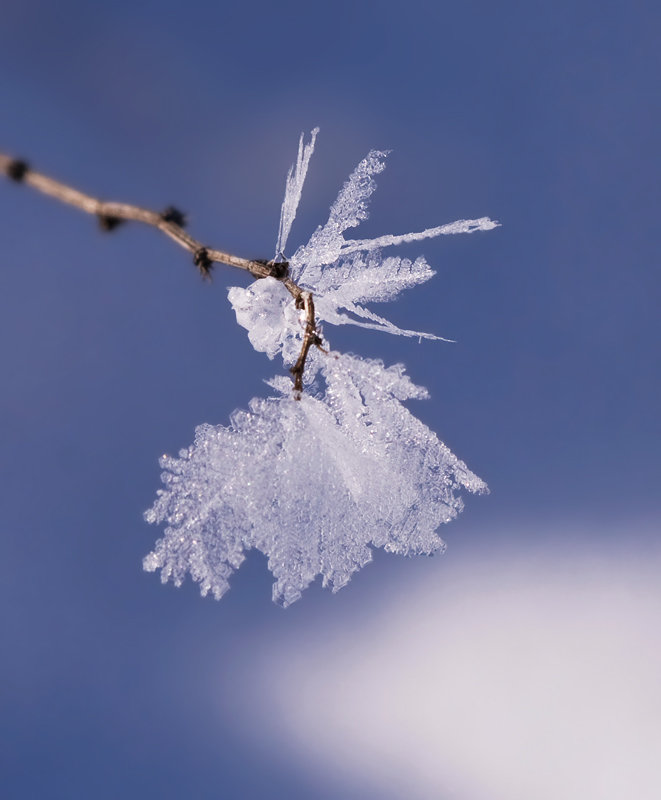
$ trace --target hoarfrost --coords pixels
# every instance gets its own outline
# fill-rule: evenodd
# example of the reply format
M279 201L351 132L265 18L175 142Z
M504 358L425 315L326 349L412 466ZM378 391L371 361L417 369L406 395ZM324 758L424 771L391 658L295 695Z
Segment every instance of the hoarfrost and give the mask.
M274 577L273 598L287 607L318 576L335 591L346 584L354 572L371 560L371 547L407 555L437 552L445 547L435 529L454 518L463 506L459 491L484 492L488 487L403 405L403 401L427 397L426 389L413 385L401 365L386 367L379 361L312 349L304 370L307 390L299 399L292 397L291 382L281 377L268 382L278 395L250 401L249 411L235 411L229 427L205 425L198 427L194 444L176 458L162 457L164 486L146 520L166 524L165 535L144 561L144 568L180 585L188 572L200 584L201 592L220 598L229 587L229 578L252 547L265 554ZM382 248L439 235L489 230L499 224L487 218L463 220L416 233L365 240L345 239L343 233L368 217L367 204L376 186L373 176L383 171L387 152L374 150L355 168L331 208L329 218L289 260L291 276L299 286L313 292L317 318L336 325L349 323L410 336L441 337L400 329L361 304L392 300L403 290L422 283L434 275L424 258L409 259L382 255ZM297 360L306 322L280 281L267 277L246 288L232 287L228 294L239 324L246 328L253 347L272 358L279 353L287 366ZM307 145L300 138L297 160L288 173L275 258L283 258L317 135L315 128Z
M315 128L311 133L311 139L308 144L304 145L304 133L300 135L297 162L290 168L286 181L285 195L281 210L278 239L276 246L276 258L283 258L287 241L298 207L310 160L314 150L316 138L320 128Z
M376 188L376 183L372 176L383 171L388 152L373 150L361 161L345 183L331 209L328 221L314 232L307 245L299 247L290 260L292 276L298 284L311 288L318 284L321 273L321 266L331 264L337 261L345 241L343 234L348 228L355 227L368 217L367 205L370 197Z
M368 202L377 186L373 176L383 171L388 151L373 150L361 161L345 183L331 209L328 221L314 232L307 244L298 248L289 262L293 279L301 286L314 292L316 310L319 318L334 325L351 324L401 335L437 339L444 338L434 334L402 329L361 305L365 302L381 302L393 299L403 290L428 280L435 274L422 256L414 261L393 257L383 257L381 249L396 245L446 235L491 230L499 224L487 217L458 221L417 232L400 235L386 235L373 239L352 240L344 238L344 231L356 226L368 217Z
M398 328L386 319L363 307L360 303L368 301L381 302L393 299L402 290L426 281L435 274L422 256L412 262L408 259L397 257L382 258L380 253L376 251L368 254L355 253L347 258L340 259L336 264L326 268L320 276L318 287L315 292L317 313L320 318L334 325L351 324L401 335L435 339L442 338L433 334Z
M286 606L300 598L302 591L318 576L335 591L345 586L353 573L371 560L370 545L403 555L429 554L445 547L435 528L453 518L463 507L456 490L483 491L487 488L432 432L403 406L401 400L426 396L426 392L411 383L400 364L386 369L380 362L331 353L321 370L326 388L322 396L303 395L299 401L292 399L290 381L280 378L272 382L282 396L251 401L249 412L234 412L230 427L203 425L197 429L194 445L176 458L164 457L161 462L165 486L147 517L150 522L168 523L164 536L144 562L145 570L161 569L162 580L180 585L187 571L200 584L201 592L220 598L228 588L229 575L242 563L245 551L255 548L265 554L275 579L272 598Z

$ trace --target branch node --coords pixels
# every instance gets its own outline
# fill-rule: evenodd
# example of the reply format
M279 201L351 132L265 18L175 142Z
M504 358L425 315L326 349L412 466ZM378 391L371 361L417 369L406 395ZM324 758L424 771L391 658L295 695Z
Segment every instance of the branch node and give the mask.
M19 183L22 182L26 174L30 168L28 162L20 159L14 159L9 162L6 167L6 173L9 178L15 182Z
M269 270L269 276L281 281L289 277L289 263L286 261L278 261L262 259L254 259L255 262L264 266ZM260 278L264 276L254 276Z
M205 247L201 247L194 251L193 258L194 264L198 269L203 278L210 279L211 275L211 270L213 266L213 263L209 257L208 249Z
M109 232L115 229L125 221L118 217L101 213L97 215L100 228L105 231Z
M280 262L270 261L265 264L269 267L271 276L279 280L289 277L289 263L286 261L278 261Z
M298 365L291 367L289 371L294 379L294 383L293 394L295 400L300 400L303 389L303 367Z
M187 219L185 213L173 206L169 206L160 214L163 221L172 223L182 228L186 227Z

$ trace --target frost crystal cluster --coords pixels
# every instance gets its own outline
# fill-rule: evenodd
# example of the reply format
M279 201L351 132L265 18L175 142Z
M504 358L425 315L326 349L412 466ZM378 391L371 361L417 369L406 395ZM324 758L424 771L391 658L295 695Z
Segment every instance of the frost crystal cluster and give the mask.
M265 554L274 577L273 598L287 607L318 576L335 591L346 585L353 573L370 561L373 546L404 555L429 554L445 547L435 530L463 509L459 491L484 492L487 486L402 404L404 400L426 398L427 392L410 381L401 365L387 367L381 362L332 352L324 339L324 351L312 348L307 359L304 391L299 398L293 395L291 381L280 376L268 382L276 395L252 400L247 411L234 412L229 426L199 425L194 444L176 457L162 457L164 488L146 515L148 521L166 524L165 535L143 562L147 571L161 570L161 579L180 585L188 572L200 585L202 593L220 598L229 587L229 578L252 547ZM359 240L344 235L367 217L367 203L375 188L374 176L383 170L387 153L373 150L354 170L332 205L329 218L289 260L290 274L299 287L313 293L318 320L334 324L353 324L408 336L438 337L397 327L364 305L394 299L402 290L424 282L434 274L423 257L411 260L381 253L384 248L433 236L493 229L498 224L487 218L464 220L416 233ZM279 354L288 367L296 361L303 339L306 321L280 280L265 277L246 288L232 287L228 295L240 325L246 328L253 347L273 358ZM283 260L318 131L314 130L307 145L301 135L297 160L288 174L276 249L276 260Z

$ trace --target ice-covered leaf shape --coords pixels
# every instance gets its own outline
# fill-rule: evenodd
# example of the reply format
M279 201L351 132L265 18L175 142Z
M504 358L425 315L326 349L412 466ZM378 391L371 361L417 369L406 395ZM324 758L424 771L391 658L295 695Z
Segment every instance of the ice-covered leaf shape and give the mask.
M381 362L332 353L320 363L326 392L293 400L287 379L275 379L272 384L282 396L251 401L249 412L235 412L229 427L204 425L197 428L195 444L176 458L162 458L164 488L146 518L151 522L166 522L165 535L143 562L148 571L161 570L161 579L180 585L187 572L200 584L202 595L210 591L217 599L227 590L231 573L241 564L245 551L255 548L265 554L274 577L273 598L287 606L318 576L335 591L347 584L352 574L371 560L371 547L407 555L432 553L445 547L435 529L452 518L463 508L459 491L484 492L487 486L402 404L402 400L426 397L426 391L412 384L400 364L386 369Z

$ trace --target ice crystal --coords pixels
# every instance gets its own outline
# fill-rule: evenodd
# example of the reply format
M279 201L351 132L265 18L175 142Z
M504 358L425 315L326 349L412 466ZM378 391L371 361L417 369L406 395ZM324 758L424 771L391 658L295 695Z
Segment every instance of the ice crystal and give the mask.
M457 221L418 232L359 240L345 239L344 233L368 217L367 202L377 186L373 176L383 171L388 152L373 150L358 165L341 190L331 209L328 221L314 232L306 245L299 247L289 261L292 277L298 285L313 292L318 319L335 325L350 324L396 334L434 339L444 338L435 334L402 329L362 305L368 302L382 302L394 299L403 290L429 280L435 274L422 256L414 260L382 255L382 248L438 236L491 230L499 224L486 217ZM280 297L291 303L283 289L256 290L254 285L247 289L232 287L229 296L239 323L248 329L250 339L255 349L265 352L272 358L286 342L285 363L291 363L300 344L301 326L291 314L287 320L275 319L272 305L281 303ZM301 138L297 164L289 171L279 230L289 232L292 222L292 209L297 207L302 187L298 176L306 174L316 135L316 128L306 149Z
M306 365L306 392L299 398L292 395L290 380L278 377L269 382L276 396L251 400L248 411L235 411L228 426L198 426L195 443L176 458L162 457L164 488L146 517L149 522L166 523L165 535L143 562L149 572L160 568L163 582L171 579L179 586L188 572L200 585L202 594L224 595L230 577L252 547L265 554L274 577L273 599L289 606L317 576L336 592L371 558L371 547L402 554L429 554L445 547L436 529L456 516L463 506L459 491L484 492L487 486L403 405L403 401L427 397L426 389L413 385L401 365L386 367L379 361L312 349ZM423 257L412 260L381 254L381 248L438 235L491 229L497 224L489 219L464 220L416 233L365 240L344 239L344 233L367 217L367 203L376 186L373 176L383 171L386 152L372 151L356 168L340 192L327 220L290 259L290 273L299 286L313 292L318 318L332 324L357 324L403 335L439 337L400 329L361 304L391 300L402 290L424 282L434 274ZM246 328L252 345L272 358L279 353L288 366L298 357L305 321L280 281L267 277L246 288L233 287L228 294L239 323ZM316 137L316 128L307 145L301 136L297 160L288 175L275 255L282 258L295 216Z
M282 205L278 237L275 258L283 258L288 238L299 204L310 160L313 153L316 139L319 129L315 128L311 133L311 140L306 146L304 142L304 133L300 135L297 162L291 167L287 176L284 201Z

